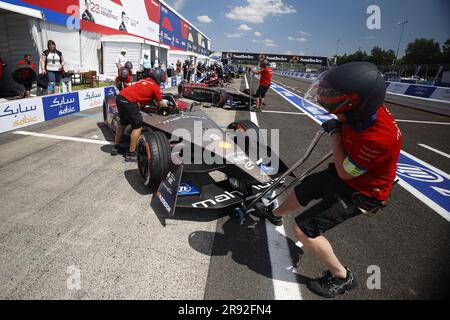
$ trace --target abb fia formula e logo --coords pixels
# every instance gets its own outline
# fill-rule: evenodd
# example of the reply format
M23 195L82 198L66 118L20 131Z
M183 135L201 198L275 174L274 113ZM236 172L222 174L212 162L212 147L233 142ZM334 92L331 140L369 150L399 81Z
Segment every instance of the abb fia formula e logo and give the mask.
M397 174L402 177L419 181L425 182L440 183L444 181L444 178L438 174L428 169L407 164L399 163L397 170Z

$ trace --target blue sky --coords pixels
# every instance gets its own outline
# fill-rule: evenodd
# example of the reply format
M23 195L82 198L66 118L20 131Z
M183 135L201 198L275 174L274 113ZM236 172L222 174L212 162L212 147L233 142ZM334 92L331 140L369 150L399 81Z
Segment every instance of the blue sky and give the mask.
M296 0L166 0L168 4L175 8L199 29L213 40L212 50L225 51L229 50L286 54L286 53L325 56L334 56L339 38L339 54L351 53L359 49L369 51L375 46L396 51L400 37L401 29L397 22L408 19L400 52L402 57L407 43L421 37L434 39L442 45L450 36L450 0ZM370 15L365 12L370 5L378 5L381 10L381 30L369 30L365 24Z

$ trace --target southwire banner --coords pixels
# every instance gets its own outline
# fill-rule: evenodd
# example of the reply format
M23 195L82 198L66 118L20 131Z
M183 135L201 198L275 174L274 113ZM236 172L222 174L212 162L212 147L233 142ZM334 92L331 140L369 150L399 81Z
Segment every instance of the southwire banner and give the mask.
M266 59L270 62L279 63L284 63L301 64L305 65L312 64L316 65L327 66L329 60L325 57L305 56L288 55L268 54L245 53L243 52L222 52L222 58L224 59L246 61L258 61L261 59Z
M450 175L413 156L402 150L398 163L397 176L400 180L400 185L433 210L445 219L450 222ZM300 110L304 112L318 124L322 124L331 118L323 108L305 100L296 94L273 82L271 88L282 97Z

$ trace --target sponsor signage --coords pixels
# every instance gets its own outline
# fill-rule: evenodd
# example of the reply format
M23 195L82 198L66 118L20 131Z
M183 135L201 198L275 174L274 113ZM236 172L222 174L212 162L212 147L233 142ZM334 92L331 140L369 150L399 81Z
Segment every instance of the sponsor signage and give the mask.
M187 50L187 32L183 32L183 28L188 27L181 18L168 8L162 4L160 6L160 42L170 46L175 47L182 50Z
M98 107L103 105L103 103L105 96L105 89L101 88L93 88L95 89L91 89L79 92L80 110L81 111L82 111Z
M327 58L325 57L304 56L288 55L266 54L247 53L241 52L223 52L222 57L224 59L236 60L253 61L258 61L261 59L266 59L270 62L281 63L304 64L302 65L312 64L326 66L327 64Z
M42 99L40 98L32 98L30 99L24 99L16 101L9 101L5 103L0 103L0 132L5 132L25 127L30 125L39 123L45 121L43 110Z
M165 180L161 183L156 194L156 198L159 203L171 217L175 215L177 199L178 194L182 175L183 171L183 166L179 165L177 166L172 164L167 175Z
M80 108L79 97L78 92L74 93L71 93L59 95L54 95L47 97L42 98L45 118L45 121L47 121L68 115L80 112Z
M434 91L435 91L436 87L425 86L417 85L409 85L409 87L404 94L417 97L427 98L431 98L430 97Z

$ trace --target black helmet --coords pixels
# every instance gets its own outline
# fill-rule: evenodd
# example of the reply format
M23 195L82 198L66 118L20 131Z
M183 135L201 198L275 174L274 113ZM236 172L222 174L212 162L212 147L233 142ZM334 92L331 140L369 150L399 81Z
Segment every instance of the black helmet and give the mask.
M263 68L267 68L265 67L269 66L270 63L269 62L267 59L263 59L265 60L261 60L260 63L260 67Z
M332 114L345 114L348 122L353 123L362 122L368 120L382 106L385 99L386 91L386 84L381 74L374 64L365 62L352 62L340 66L336 68L321 74L304 97L308 100L319 103L323 107Z
M119 72L119 79L124 82L126 81L129 76L129 69L125 68L121 68Z
M149 76L152 79L159 85L162 83L165 83L167 79L167 76L165 72L160 68L155 68L150 71Z
M125 68L127 68L128 70L132 70L133 69L133 65L129 60L127 63L126 61Z

